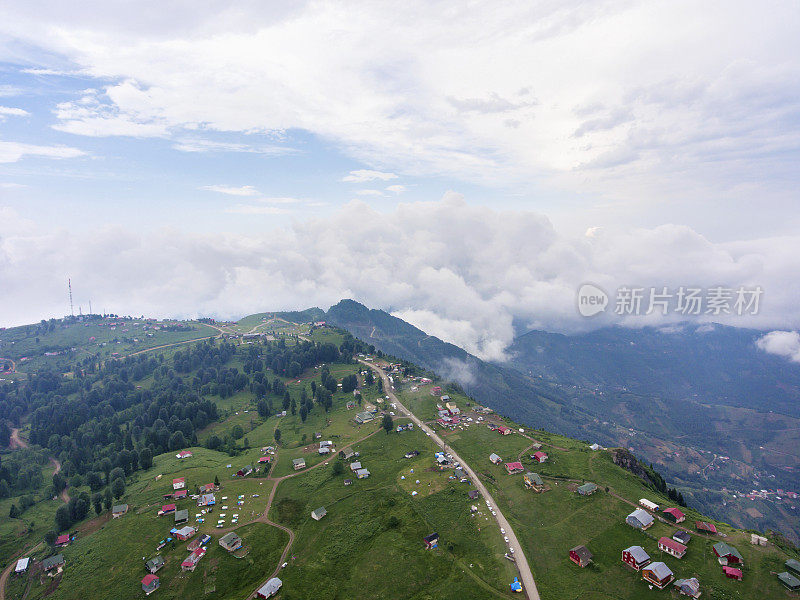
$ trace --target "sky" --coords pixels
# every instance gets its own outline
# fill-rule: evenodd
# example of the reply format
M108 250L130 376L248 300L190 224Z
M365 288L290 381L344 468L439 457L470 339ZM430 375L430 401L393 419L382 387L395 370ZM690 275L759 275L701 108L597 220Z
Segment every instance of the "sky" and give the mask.
M501 359L515 332L531 328L570 332L616 323L670 325L684 314L581 316L575 306L578 286L590 282L613 295L622 286L676 290L684 286L763 289L759 314L699 314L698 319L786 332L768 345L783 348L800 325L800 234L800 13L795 2L407 2L338 2L64 2L11 0L0 4L0 327L69 313L66 280L71 277L77 305L121 314L231 318L258 311L329 305L346 296L392 312L485 358Z

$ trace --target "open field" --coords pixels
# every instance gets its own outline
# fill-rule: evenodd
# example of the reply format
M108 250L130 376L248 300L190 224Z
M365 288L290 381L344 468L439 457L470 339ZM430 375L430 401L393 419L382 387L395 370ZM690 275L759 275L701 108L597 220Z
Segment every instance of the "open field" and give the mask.
M293 553L298 557L282 576L291 598L382 598L386 597L455 598L484 598L511 595L507 587L513 576L513 565L503 559L503 543L498 531L489 526L485 515L470 517L469 485L452 482L448 473L433 473L425 481L438 480L436 493L412 496L404 486L397 485L400 473L409 470L411 462L401 457L409 448L423 452L415 464L420 468L431 465L435 446L420 432L380 433L356 445L362 463L372 473L368 479L356 480L347 468L341 476L333 475L332 467L323 467L305 476L292 478L280 484L270 517L297 530L298 536ZM425 551L421 538L434 531L440 532L440 545L437 550ZM310 518L310 511L324 505L328 513L319 523ZM345 478L355 479L351 486L342 485Z

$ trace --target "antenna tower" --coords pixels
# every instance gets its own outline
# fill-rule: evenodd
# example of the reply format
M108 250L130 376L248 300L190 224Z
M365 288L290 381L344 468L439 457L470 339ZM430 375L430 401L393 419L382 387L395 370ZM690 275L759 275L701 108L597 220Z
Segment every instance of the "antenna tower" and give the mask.
M71 279L68 278L69 299L70 301L71 316L75 317L74 316L74 311L72 294L71 283Z

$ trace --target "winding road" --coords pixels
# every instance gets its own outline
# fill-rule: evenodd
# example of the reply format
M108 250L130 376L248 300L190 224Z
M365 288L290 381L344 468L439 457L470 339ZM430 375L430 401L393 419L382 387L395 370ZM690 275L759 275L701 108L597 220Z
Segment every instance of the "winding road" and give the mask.
M11 433L9 447L10 449L21 448L27 448L28 444L20 435L20 428L14 428Z
M506 535L509 539L509 546L514 549L515 562L518 569L525 594L529 600L540 600L540 596L527 560L520 544L510 524L503 514L486 487L471 467L428 426L404 406L397 398L392 390L392 384L387 374L375 365L359 359L361 363L378 373L384 383L384 392L402 413L406 415L436 443L443 450L450 453L468 475L482 496L490 505L499 526L506 531Z

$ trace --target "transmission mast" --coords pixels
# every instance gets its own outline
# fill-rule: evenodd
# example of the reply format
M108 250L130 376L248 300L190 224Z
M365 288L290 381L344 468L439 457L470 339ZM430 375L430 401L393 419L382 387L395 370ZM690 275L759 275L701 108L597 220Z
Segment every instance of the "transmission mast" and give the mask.
M69 298L70 302L71 316L75 317L74 316L74 312L73 301L71 285L71 280L69 277L68 280Z

